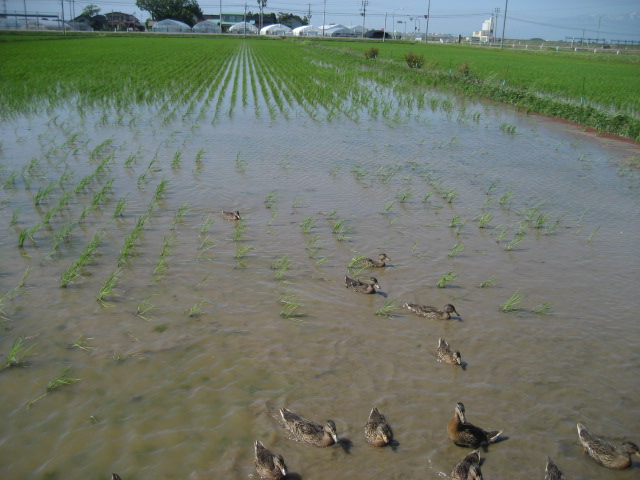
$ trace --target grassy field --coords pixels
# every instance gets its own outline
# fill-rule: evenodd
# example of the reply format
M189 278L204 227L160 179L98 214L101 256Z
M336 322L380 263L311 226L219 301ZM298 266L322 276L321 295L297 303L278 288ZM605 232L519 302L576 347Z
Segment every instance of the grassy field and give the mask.
M584 53L487 49L460 45L430 45L387 42L365 42L289 39L282 41L260 38L208 37L109 36L79 35L66 38L49 34L45 36L7 35L0 37L0 54L4 60L0 75L0 115L5 118L14 114L47 108L72 99L83 108L89 105L102 105L121 108L134 104L169 99L192 103L204 94L207 82L214 82L225 65L230 62L241 45L249 45L262 61L264 72L273 72L258 81L267 83L275 76L287 85L280 92L310 106L319 102L328 111L343 111L363 105L370 109L376 98L357 86L365 80L402 89L419 102L422 88L434 87L454 90L463 94L486 97L513 104L524 110L561 118L606 132L640 140L640 86L637 81L640 70L640 56ZM409 68L403 58L409 51L425 58L423 68ZM380 50L376 59L366 59L363 52L373 47ZM333 64L337 69L317 68L322 64Z

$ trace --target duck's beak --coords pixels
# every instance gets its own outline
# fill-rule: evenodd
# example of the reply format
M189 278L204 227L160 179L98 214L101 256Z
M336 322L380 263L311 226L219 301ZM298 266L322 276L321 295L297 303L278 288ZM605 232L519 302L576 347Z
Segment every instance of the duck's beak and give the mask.
M374 287L376 290L380 290L382 288L376 283L374 286Z
M281 470L282 473L285 477L287 474L287 472L285 467L282 467Z
M332 434L332 437L335 443L339 443L339 439L337 435L336 434Z

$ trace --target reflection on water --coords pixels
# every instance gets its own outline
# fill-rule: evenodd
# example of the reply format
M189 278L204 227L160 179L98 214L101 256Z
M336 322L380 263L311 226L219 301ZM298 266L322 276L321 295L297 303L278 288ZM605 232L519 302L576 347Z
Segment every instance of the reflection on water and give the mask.
M1 370L5 418L1 432L1 478L106 478L114 470L127 479L257 478L251 461L256 438L284 457L289 468L303 479L442 478L467 452L448 441L445 426L459 400L466 405L468 420L487 429L502 429L507 440L490 447L482 470L487 478L541 478L549 454L568 477L603 479L611 475L583 456L574 427L577 421L615 441L639 440L637 372L640 363L638 278L639 196L637 176L617 169L620 162L639 153L637 146L587 135L567 126L511 112L493 104L465 104L466 112L480 112L475 121L442 112L423 112L395 125L341 120L316 124L300 113L276 122L238 109L232 118L203 119L196 125L146 120L127 125L99 121L99 114L76 118L61 111L57 124L38 117L22 118L2 127L1 278L3 328L0 350L5 355L19 336L32 348L27 367ZM349 448L317 449L289 440L274 414L284 404L319 423L332 418ZM393 259L388 267L374 270L383 294L360 295L344 288L344 274L369 277L372 271L348 272L346 267L357 254L375 258L382 251ZM365 443L363 428L373 404L384 412L398 442L395 449L377 449ZM450 321L426 320L399 308L405 301L442 307L453 302L461 316ZM461 351L467 369L440 364L434 358L440 336ZM79 382L56 389L28 409L24 407L67 367ZM61 276L84 254L94 233L101 240L67 288L60 288ZM499 309L515 292L523 296L511 314ZM221 210L240 210L244 224L221 219ZM389 317L374 315L387 301L398 307ZM113 284L103 303L95 300L112 274ZM503 121L516 126L515 136L498 128ZM435 285L449 271L454 276L442 289ZM20 231L30 230L22 248L17 247ZM154 198L161 180L168 181L166 190ZM113 216L120 200L124 202L122 216ZM145 218L137 235L135 222Z

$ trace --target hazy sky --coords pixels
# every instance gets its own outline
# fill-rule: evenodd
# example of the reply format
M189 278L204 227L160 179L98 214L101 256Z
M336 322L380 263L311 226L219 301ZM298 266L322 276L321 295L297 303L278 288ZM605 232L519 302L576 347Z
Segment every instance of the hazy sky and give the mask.
M396 31L401 32L425 31L426 25L425 15L430 2L429 32L469 35L472 31L481 29L482 22L498 9L497 35L502 35L505 6L507 10L505 37L525 39L535 37L550 39L562 39L573 36L582 36L596 38L640 40L640 27L638 23L619 23L612 17L633 12L640 14L640 0L510 0L506 6L505 0L367 0L365 27L370 28L384 28L386 19L387 31L392 30L395 22ZM362 25L362 14L363 0L267 0L266 12L286 12L304 16L311 12L311 24L340 23L347 26ZM76 15L80 14L84 6L94 2L103 12L118 11L134 14L143 22L149 15L137 8L134 0L3 0L2 7L9 11L23 12L26 6L27 12L61 13L61 6L64 1L65 18L69 18L74 10ZM257 12L257 1L221 0L197 0L204 13L219 13L221 5L223 12L243 12L246 4L248 11Z

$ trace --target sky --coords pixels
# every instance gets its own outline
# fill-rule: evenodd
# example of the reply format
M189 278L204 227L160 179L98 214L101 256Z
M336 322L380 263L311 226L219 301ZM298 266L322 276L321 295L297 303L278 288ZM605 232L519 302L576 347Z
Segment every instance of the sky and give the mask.
M428 29L431 34L438 33L468 36L474 31L481 29L482 22L497 14L496 31L498 37L502 36L505 9L507 13L504 34L505 38L559 40L575 37L633 40L640 41L640 0L420 0L267 0L266 12L285 12L303 16L311 13L311 24L316 26L334 23L349 26L362 25L364 19L366 28L385 28L390 32L395 24L397 33L425 32L427 21L424 17L429 9ZM9 12L25 12L35 12L61 15L63 3L66 17L79 14L86 5L94 3L105 13L115 11L133 14L143 22L150 16L137 7L134 0L2 0L0 7ZM246 7L248 11L258 12L257 0L197 0L203 12L217 14L222 7L223 13L242 13ZM366 16L362 16L363 4L366 4ZM629 17L634 11L636 16Z

